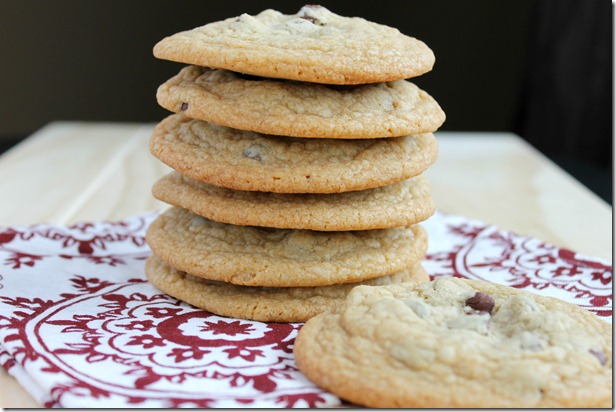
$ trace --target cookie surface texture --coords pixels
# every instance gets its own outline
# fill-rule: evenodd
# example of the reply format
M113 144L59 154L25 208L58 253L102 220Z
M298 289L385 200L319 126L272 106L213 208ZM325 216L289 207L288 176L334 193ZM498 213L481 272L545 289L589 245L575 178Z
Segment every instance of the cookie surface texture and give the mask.
M357 283L312 287L296 287L280 288L239 286L223 282L211 281L190 275L172 268L153 254L146 263L146 273L150 282L162 291L192 305L219 315L268 322L303 322L320 313L333 307L343 301L352 288L359 284L382 285L404 282L422 282L430 280L428 275L418 262L409 270Z
M175 113L156 125L151 138L150 147L152 154L172 168L195 180L231 189L283 193L335 193L367 189L391 184L420 174L436 161L438 150L437 140L431 133L388 139L304 139L267 135L230 128L192 119Z
M295 343L295 357L300 370L318 385L356 404L374 407L481 407L500 408L581 407L611 407L612 383L612 347L611 326L593 314L573 304L493 283L455 278L442 278L431 282L374 287L358 286L336 310L313 317L301 329Z
M329 231L361 230L380 229L414 225L427 219L436 211L427 180L420 176L380 188L336 194L283 194L232 190L206 184L187 178L175 171L156 181L152 190L154 197L169 204L190 210L197 214L218 222L246 226L260 226L272 228Z
M274 286L283 287L319 286L341 283L355 282L395 273L409 268L422 259L427 249L427 233L420 225L399 228L342 232L321 232L305 230L277 229L230 225L209 220L182 208L172 207L154 220L146 232L146 240L154 253L172 267L199 277L248 286Z
M250 79L233 72L194 66L186 66L178 74L159 86L156 96L159 104L172 112L184 114L189 117L237 129L254 131L266 134L311 138L340 138L344 139L392 137L434 132L445 122L445 114L436 101L427 93L408 81L404 80L363 85L334 87L320 84L273 80L264 78Z
M246 14L174 34L160 41L154 48L154 55L158 58L202 66L226 69L260 76L321 83L344 84L374 83L409 78L431 71L435 60L433 52L421 41L401 33L397 29L367 21L361 18L340 16L321 6L304 6L297 14L286 15L274 10L266 10L254 16Z

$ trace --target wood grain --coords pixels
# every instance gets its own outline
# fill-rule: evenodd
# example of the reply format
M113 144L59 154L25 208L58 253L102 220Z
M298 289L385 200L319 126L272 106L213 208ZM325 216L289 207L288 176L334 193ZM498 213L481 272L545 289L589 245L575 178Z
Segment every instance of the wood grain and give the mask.
M153 125L82 123L59 122L51 124L0 157L0 198L8 200L0 206L0 225L26 225L36 223L68 224L83 220L100 220L119 219L146 211L164 207L162 203L153 199L150 192L152 183L160 176L170 170L151 156L148 149L149 139Z
M433 188L433 196L438 209L447 213L456 214L494 224L503 229L526 235L530 235L560 247L567 248L589 256L599 257L612 262L612 207L516 135L503 133L436 133L440 148L439 160L425 173Z

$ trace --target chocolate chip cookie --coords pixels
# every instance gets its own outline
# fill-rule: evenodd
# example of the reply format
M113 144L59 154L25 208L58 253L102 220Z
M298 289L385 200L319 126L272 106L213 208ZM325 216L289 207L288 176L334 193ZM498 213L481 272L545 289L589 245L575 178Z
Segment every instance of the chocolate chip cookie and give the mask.
M402 284L387 286L358 286L351 291L343 304L308 321L300 331L295 343L296 362L302 372L315 383L351 402L372 407L480 408L509 408L612 407L612 341L611 326L593 314L573 304L494 283L451 277L418 284Z
M360 284L375 285L382 285L406 282L420 282L429 281L429 276L419 263L405 271L360 282L316 287L290 287L282 288L239 286L224 282L213 281L191 275L172 268L154 255L148 258L145 269L148 279L160 290L183 301L218 315L269 322L303 322L320 313L333 307L343 301L352 288Z
M171 35L154 46L154 55L158 58L202 66L225 69L265 77L334 84L353 84L383 82L408 78L420 75L431 70L435 60L433 52L421 41L403 34L397 29L365 20L361 18L340 16L319 5L305 5L296 14L288 15L269 9L254 16L244 14Z
M175 171L157 181L151 190L157 199L172 205L184 208L214 221L243 226L259 226L286 229L303 229L325 231L339 231L381 229L412 225L428 219L436 211L427 180L421 175L398 183L378 188L334 194L284 194L233 190L210 185L187 178Z
M189 117L233 128L275 135L311 138L339 138L346 139L391 137L433 132L441 126L445 119L445 114L436 101L427 93L408 81L404 80L353 86L336 87L313 83L283 81L266 78L247 78L235 72L188 65L157 89L157 100L161 106L175 113L182 113Z
M361 281L391 274L410 268L422 259L427 249L427 236L424 228L418 225L397 228L356 231L327 232L231 225L212 221L181 208L172 207L154 220L147 229L146 239L154 254L171 266L195 276L247 286L264 286L287 287L320 286Z
M155 127L150 143L151 153L160 160L191 179L232 189L284 193L335 193L367 189L391 184L420 174L436 161L438 149L437 141L431 133L405 136L391 139L306 139L267 135L225 127L176 114L166 118Z

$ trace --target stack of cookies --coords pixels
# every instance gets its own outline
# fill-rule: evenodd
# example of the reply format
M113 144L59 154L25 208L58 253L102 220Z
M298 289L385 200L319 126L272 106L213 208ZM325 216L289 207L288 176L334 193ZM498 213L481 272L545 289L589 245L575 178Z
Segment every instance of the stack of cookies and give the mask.
M153 50L156 57L187 64L180 72L157 89L158 104L174 113L156 126L151 141L152 154L175 170L154 184L153 196L173 206L149 225L146 239L153 252L145 267L151 284L179 299L219 315L265 321L301 322L338 304L358 284L381 285L405 282L420 282L430 279L420 265L427 248L427 232L418 224L435 212L428 183L422 174L437 158L437 143L432 133L446 120L443 112L434 99L406 79L431 71L435 56L424 43L388 27L357 18L341 17L320 6L308 5L292 16L268 9L255 16L246 14L172 35L160 41Z

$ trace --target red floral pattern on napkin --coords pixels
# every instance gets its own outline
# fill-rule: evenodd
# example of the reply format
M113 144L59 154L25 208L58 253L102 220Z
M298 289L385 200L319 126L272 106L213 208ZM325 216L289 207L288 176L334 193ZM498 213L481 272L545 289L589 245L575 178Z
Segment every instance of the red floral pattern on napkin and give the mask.
M326 407L340 405L339 399L315 386L298 371L292 353L294 339L301 324L255 322L217 316L190 306L160 292L147 282L143 273L144 260L150 252L144 240L145 229L157 214L153 213L118 222L83 223L67 227L44 225L0 229L0 362L43 406L72 408L113 407ZM553 296L575 303L610 321L612 313L612 267L606 263L557 248L533 238L520 236L460 217L438 213L425 224L429 234L430 246L424 266L433 277L454 276L488 280Z
M579 255L570 250L559 248L529 236L521 236L481 222L471 221L463 217L438 215L431 219L424 225L430 234L429 240L431 244L424 266L433 278L443 276L453 276L490 281L569 301L593 312L609 321L612 315L612 265L597 259Z

